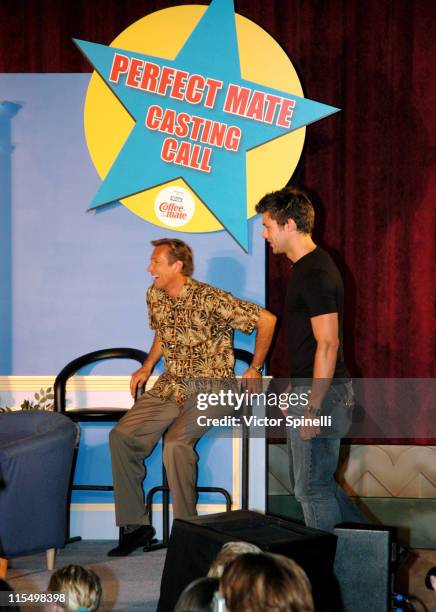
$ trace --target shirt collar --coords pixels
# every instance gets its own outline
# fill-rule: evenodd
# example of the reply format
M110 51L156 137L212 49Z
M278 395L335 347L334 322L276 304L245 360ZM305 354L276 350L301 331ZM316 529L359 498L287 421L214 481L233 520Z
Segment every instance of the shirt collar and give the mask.
M174 298L173 298L167 294L167 297L172 301L177 301L186 299L191 293L194 287L194 285L195 281L190 277L186 277L186 281L183 286L178 296Z

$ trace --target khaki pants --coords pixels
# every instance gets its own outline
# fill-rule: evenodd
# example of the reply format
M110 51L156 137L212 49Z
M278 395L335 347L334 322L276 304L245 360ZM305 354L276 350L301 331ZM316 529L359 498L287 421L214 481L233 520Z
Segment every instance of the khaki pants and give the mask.
M197 409L195 396L190 397L181 405L170 399L164 401L151 392L145 392L110 433L110 444L115 501L116 521L117 526L149 524L149 518L145 511L142 483L146 474L144 460L152 451L158 440L168 428L164 442L163 459L167 474L169 486L172 492L174 517L178 518L196 515L196 499L195 488L197 472L197 455L193 446L205 432L206 428L197 426L197 417L201 414Z

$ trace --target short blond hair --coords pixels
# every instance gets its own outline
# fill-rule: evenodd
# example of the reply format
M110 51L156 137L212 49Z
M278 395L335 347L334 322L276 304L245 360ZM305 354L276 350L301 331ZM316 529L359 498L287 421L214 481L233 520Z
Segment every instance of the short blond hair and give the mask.
M222 575L226 566L238 556L242 554L250 553L257 554L262 552L260 548L254 544L243 541L232 541L224 544L210 567L208 574L209 577L215 577L220 578Z
M100 579L96 573L81 566L71 564L54 572L49 580L48 590L52 592L61 592L66 594L68 598L67 603L63 605L59 603L67 612L75 612L81 608L85 609L89 612L95 612L99 608L102 591Z
M281 555L268 553L254 554L249 553L238 556L226 567L220 581L220 591L225 598L227 609L231 612L251 612L255 610L261 610L265 612L314 612L314 607L310 583L303 569L292 560Z

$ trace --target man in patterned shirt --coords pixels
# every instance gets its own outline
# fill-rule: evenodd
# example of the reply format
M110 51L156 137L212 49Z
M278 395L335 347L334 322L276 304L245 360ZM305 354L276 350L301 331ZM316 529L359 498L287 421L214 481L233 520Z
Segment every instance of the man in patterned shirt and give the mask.
M193 261L191 248L179 239L164 239L152 241L154 248L148 270L153 276L153 284L147 292L147 299L150 327L155 330L155 337L146 362L131 376L131 392L134 397L137 386L145 384L159 358L164 357L165 370L151 390L142 395L111 432L110 439L117 525L125 527L119 545L109 552L109 556L123 556L149 543L155 532L145 511L142 484L145 475L144 460L150 453L161 436L166 431L163 458L173 499L174 518L196 515L196 498L195 489L197 456L193 447L207 429L197 424L198 411L196 406L195 379L233 379L234 359L232 345L233 330L237 329L249 334L256 328L255 352L252 363L242 378L261 378L262 367L272 339L276 319L274 315L256 305L236 298L229 293L192 279Z

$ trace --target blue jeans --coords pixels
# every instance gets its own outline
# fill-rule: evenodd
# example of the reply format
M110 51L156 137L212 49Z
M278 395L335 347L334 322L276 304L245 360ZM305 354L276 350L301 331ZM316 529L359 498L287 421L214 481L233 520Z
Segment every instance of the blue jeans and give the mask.
M346 431L345 423L350 423L353 399L352 383L351 382L330 386L322 405L322 415L332 415L333 428L331 432L323 432L318 436L309 440L301 440L299 428L287 427L290 476L296 498L302 507L306 525L326 531L331 532L338 523L345 522L367 523L368 521L334 478L338 463L340 444L340 435ZM294 416L302 416L305 410L305 406L297 406L291 410ZM300 386L292 389L298 394L307 393L309 387Z

